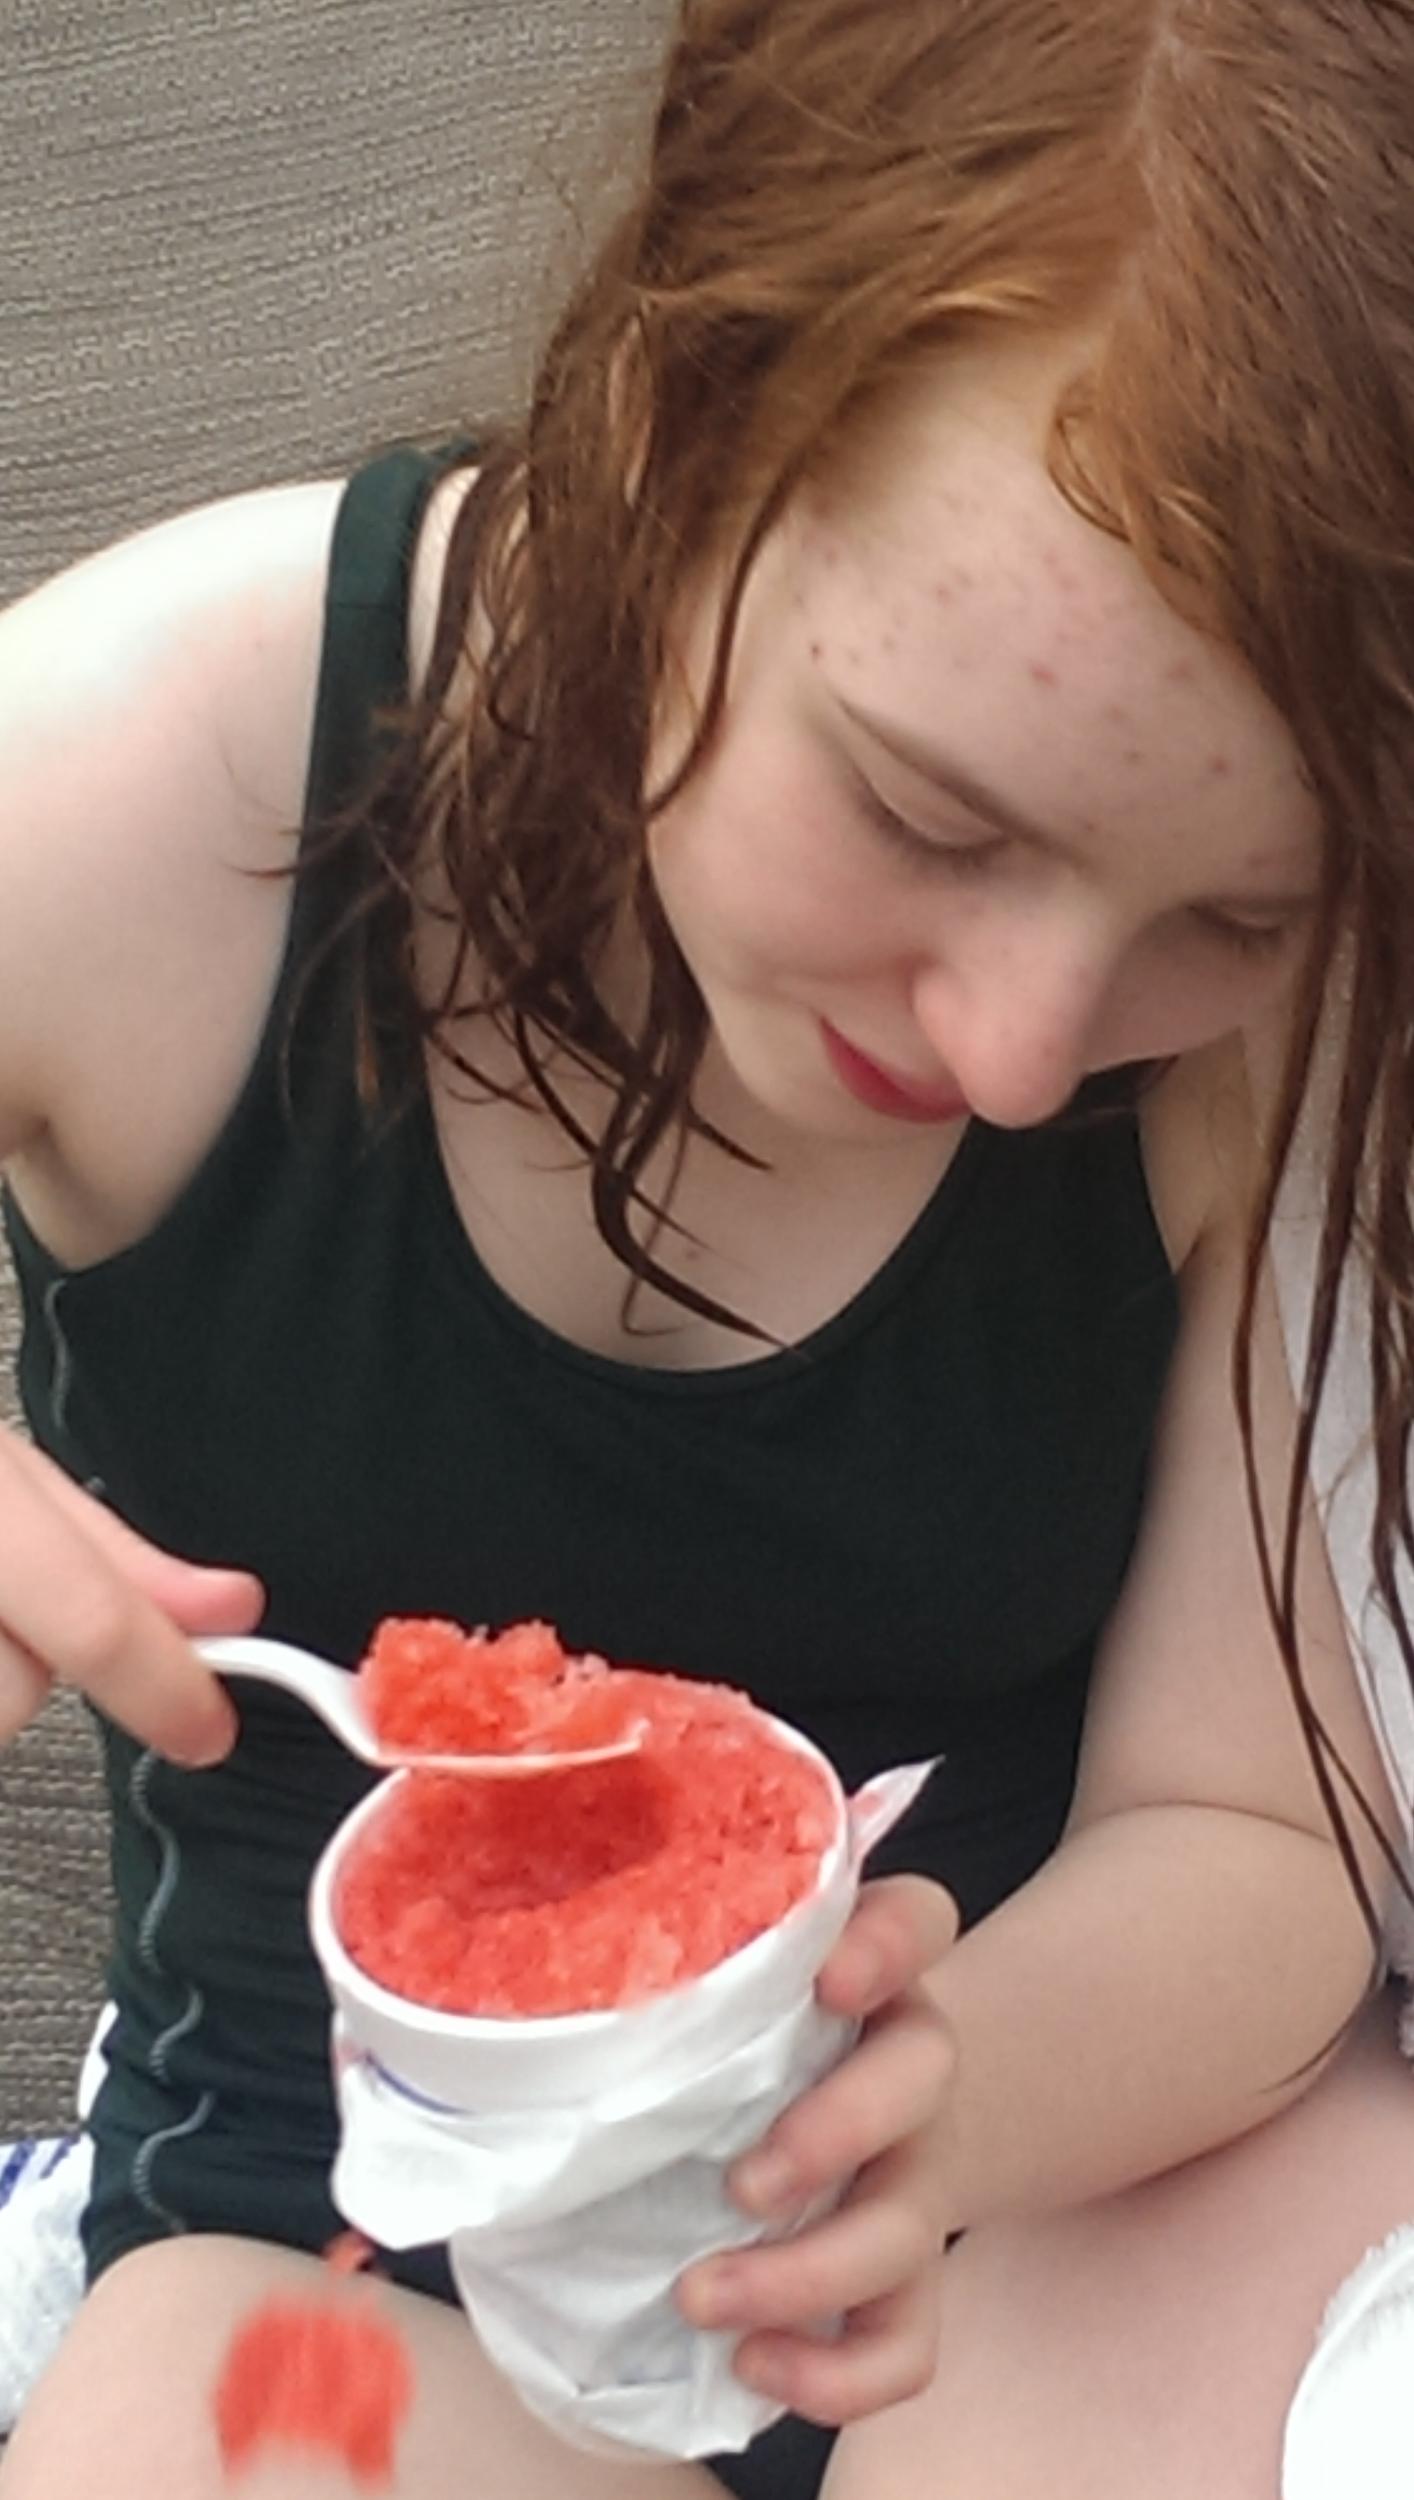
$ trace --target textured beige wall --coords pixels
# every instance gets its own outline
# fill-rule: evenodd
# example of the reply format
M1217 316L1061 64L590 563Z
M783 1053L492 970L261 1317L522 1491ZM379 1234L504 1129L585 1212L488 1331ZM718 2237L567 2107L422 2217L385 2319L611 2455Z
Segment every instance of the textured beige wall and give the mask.
M518 391L528 352L578 255L577 235L600 226L647 110L674 0L173 0L17 0L0 25L0 601L112 537L219 492L344 467L385 436L494 415Z

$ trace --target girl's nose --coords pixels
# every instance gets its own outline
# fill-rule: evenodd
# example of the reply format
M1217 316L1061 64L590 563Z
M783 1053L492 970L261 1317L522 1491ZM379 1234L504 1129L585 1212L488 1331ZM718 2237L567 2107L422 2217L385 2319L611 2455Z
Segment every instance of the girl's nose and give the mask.
M927 974L917 984L914 1003L918 1024L977 1114L991 1125L1008 1129L1035 1126L1063 1109L1096 1059L1095 1040L1103 1002L1103 983L1095 966L1017 955L984 971L975 967L965 981L946 969Z

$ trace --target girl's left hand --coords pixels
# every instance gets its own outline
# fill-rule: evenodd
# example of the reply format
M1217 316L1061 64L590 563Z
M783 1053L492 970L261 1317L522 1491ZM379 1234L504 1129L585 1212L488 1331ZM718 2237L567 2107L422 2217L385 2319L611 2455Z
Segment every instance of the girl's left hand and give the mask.
M858 2046L823 2081L784 2111L763 2142L734 2165L728 2182L742 2209L781 2228L825 2195L846 2188L836 2209L793 2236L708 2258L681 2277L678 2297L685 2317L702 2328L743 2331L734 2364L744 2383L821 2424L840 2425L921 2392L934 2374L938 2329L938 2264L948 2226L946 2140L953 2052L947 2026L919 1983L957 1936L958 1912L948 1893L928 1879L903 1875L864 1886L848 1926L817 1980L817 1997L828 2009L865 2022Z

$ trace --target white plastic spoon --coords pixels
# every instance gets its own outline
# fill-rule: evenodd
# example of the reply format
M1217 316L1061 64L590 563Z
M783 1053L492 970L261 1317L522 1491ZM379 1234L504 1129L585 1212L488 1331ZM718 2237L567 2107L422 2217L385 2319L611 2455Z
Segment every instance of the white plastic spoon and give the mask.
M640 1719L622 1738L594 1747L554 1752L443 1753L397 1749L382 1745L369 1721L358 1675L292 1645L254 1635L201 1638L193 1645L206 1663L222 1675L239 1675L284 1687L320 1716L350 1752L384 1771L405 1768L500 1778L520 1778L622 1758L640 1750L648 1725Z

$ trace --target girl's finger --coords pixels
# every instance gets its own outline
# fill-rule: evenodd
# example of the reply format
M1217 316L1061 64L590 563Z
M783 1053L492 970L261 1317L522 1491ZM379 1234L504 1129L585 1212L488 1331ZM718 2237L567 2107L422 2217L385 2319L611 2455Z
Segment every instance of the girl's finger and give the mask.
M929 2127L944 2111L955 2060L951 2037L941 2017L917 1990L893 2002L875 2019L857 2047L827 2077L785 2110L759 2145L730 2168L727 2185L737 2202L752 2215L785 2218L862 2170L891 2147Z
M693 2324L712 2329L766 2328L807 2330L812 2322L849 2312L881 2299L924 2272L942 2246L942 2228L929 2220L926 2200L916 2194L918 2164L908 2148L899 2147L870 2169L839 2209L787 2239L761 2243L693 2268L680 2284L680 2305Z
M51 1680L36 1661L17 1644L0 1632L0 1745L5 1744L35 1717L45 1704L52 1689Z
M910 1986L946 1954L959 1932L960 1915L956 1902L942 1886L923 1876L904 1875L870 1882L862 1888L847 1927L817 1977L816 1994L828 2010L857 2018L873 2013Z
M0 1596L4 1636L52 1679L83 1691L142 1742L192 1766L217 1760L228 1751L238 1726L230 1701L214 1676L199 1663L178 1627L101 1548L106 1537L92 1531L88 1515L98 1508L90 1502L79 1525L70 1502L56 1500L44 1474L7 1449L3 1498L8 1566Z
M752 2333L737 2348L734 2366L744 2383L812 2421L838 2427L922 2393L931 2381L937 2362L940 2327L940 2259L918 2278L851 2314L838 2340L824 2341L776 2332Z

